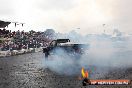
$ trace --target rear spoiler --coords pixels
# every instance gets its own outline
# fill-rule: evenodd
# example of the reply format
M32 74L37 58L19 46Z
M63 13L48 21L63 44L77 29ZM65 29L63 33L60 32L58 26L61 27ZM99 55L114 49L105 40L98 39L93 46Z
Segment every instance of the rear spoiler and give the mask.
M57 39L57 41L56 39L57 43L63 43L70 42L70 39Z

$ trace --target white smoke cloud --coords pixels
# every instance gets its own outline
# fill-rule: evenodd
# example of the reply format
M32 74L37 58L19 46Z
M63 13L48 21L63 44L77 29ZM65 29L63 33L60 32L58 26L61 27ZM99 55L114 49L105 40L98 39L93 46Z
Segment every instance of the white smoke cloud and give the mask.
M39 30L48 28L52 28L59 32L63 32L64 33L68 32L77 28L81 28L76 30L81 34L96 33L102 33L103 31L104 30L100 30L102 26L104 23L108 25L110 25L111 29L114 27L118 27L118 29L122 31L127 33L131 33L131 22L132 24L131 16L132 14L131 9L132 7L130 3L132 2L131 0L106 0L58 0L12 0L0 0L0 13L1 19L5 19L11 21L25 22L26 23L31 25L35 30Z
M49 61L44 61L44 67L46 66L52 70L58 73L62 74L71 75L75 75L73 74L79 75L81 67L83 67L89 71L91 75L92 78L96 78L101 77L108 73L111 70L117 68L127 68L132 66L132 61L131 59L132 55L131 36L129 37L117 37L119 38L123 38L121 39L122 40L114 38L116 39L111 38L111 36L103 35L91 35L84 37L84 36L79 38L77 37L73 39L81 42L79 43L84 42L90 45L89 46L89 47L81 57L80 59L71 56L65 52L62 52L62 50L58 50L58 53L62 56L53 55L49 57Z
M104 31L100 30L100 29L104 23L112 26L111 29L114 24L114 27L119 27L119 31L120 30L127 33L131 33L131 16L132 14L131 9L132 7L130 3L132 2L131 0L106 0L59 0L14 0L0 0L0 13L1 19L11 20L15 21L24 22L31 25L33 29L40 30L43 28L52 28L59 32L64 32L62 33L68 32L75 29L79 27L80 29L77 30L78 32L82 34L95 33L100 33Z

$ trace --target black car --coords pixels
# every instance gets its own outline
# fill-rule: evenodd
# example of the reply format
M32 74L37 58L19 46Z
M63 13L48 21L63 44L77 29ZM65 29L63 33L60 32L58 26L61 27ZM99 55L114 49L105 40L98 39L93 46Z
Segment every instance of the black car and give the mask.
M61 50L63 50L63 52L69 55L73 56L77 56L78 59L83 53L84 55L85 50L89 49L88 48L88 45L86 44L74 44L70 43L70 40L68 39L56 39L58 40L53 40L49 45L48 47L44 48L43 49L43 53L45 53L45 58L47 59L49 55L54 54L58 54L56 55L60 54L56 51Z

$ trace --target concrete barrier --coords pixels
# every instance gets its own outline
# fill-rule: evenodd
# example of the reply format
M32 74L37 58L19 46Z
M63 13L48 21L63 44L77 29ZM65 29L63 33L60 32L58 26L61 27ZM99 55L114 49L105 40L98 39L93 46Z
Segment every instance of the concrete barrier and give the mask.
M11 52L9 51L0 51L0 57L10 56L11 54Z
M19 50L8 51L10 50L6 51L0 51L0 57L4 57L17 55L29 53L41 52L42 51L42 47L38 48L32 48Z

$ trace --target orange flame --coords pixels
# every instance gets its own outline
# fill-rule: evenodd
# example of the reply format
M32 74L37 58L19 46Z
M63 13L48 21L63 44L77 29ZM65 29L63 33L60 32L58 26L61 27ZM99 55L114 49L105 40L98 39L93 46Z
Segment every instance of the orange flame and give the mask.
M83 67L82 67L81 71L83 79L84 78L88 78L89 74L88 76L88 71L85 71Z

